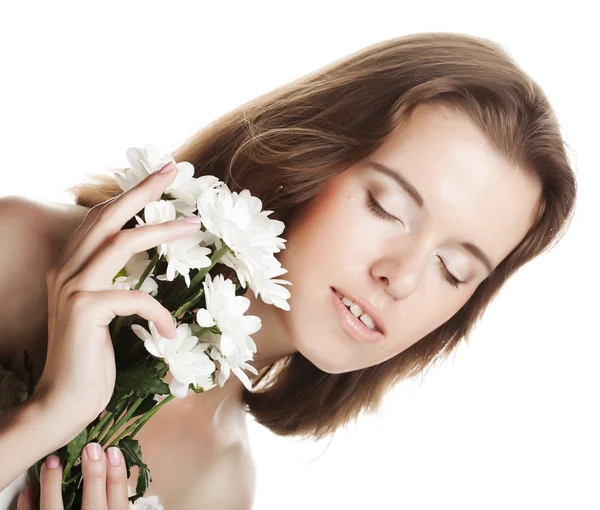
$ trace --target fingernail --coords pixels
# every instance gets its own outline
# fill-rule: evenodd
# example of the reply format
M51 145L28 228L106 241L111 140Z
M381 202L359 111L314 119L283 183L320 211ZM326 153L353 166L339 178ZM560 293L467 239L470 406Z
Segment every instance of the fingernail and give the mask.
M193 216L183 219L183 221L188 223L197 224L201 222L201 219L197 216Z
M50 469L54 469L59 467L60 463L59 457L54 455L49 455L51 456L48 456L45 462L45 464L46 468Z
M169 162L159 170L158 171L157 173L162 174L168 173L169 172L174 169L175 165L174 166L173 162Z
M86 453L88 457L92 460L99 460L101 452L101 448L99 444L97 443L89 443L85 448Z
M115 467L120 465L121 463L121 453L118 447L111 447L107 449L107 454L108 460L110 465Z

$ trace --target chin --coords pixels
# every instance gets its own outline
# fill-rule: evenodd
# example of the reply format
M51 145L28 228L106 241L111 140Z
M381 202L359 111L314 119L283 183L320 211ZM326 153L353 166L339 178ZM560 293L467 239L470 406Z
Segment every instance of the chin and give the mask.
M308 335L310 345L297 345L296 348L303 356L320 370L329 374L339 374L348 372L354 369L348 367L352 364L352 359L345 359L345 356L353 354L348 351L348 346L340 346L340 340L327 335L316 336L314 335ZM308 338L305 334L302 338Z

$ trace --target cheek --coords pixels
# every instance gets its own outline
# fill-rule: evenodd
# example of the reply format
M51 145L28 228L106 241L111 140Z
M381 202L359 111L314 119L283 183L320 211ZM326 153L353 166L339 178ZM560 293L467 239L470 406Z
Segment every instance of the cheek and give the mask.
M343 269L343 264L350 258L356 258L358 245L363 243L360 233L363 227L360 222L365 220L360 215L360 201L358 194L332 188L306 209L290 231L286 250L292 266L311 264L313 270L319 272L319 267L330 270L333 264Z

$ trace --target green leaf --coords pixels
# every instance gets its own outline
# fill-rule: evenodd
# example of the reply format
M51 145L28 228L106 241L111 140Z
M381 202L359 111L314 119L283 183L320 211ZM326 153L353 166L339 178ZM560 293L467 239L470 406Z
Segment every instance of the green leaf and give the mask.
M154 407L158 403L154 399L154 395L148 395L130 417L133 418L144 414Z
M136 492L138 496L143 496L149 485L152 480L148 466L143 461L141 449L138 441L129 437L124 437L118 444L118 446L121 450L126 461L127 475L129 479L130 473L130 467L135 465L139 468L138 481L137 480Z
M116 385L110 400L106 408L107 411L111 412L114 416L118 416L122 412L128 401L131 391L125 393L121 388Z
M136 495L143 496L149 486L152 479L150 475L150 471L146 465L144 464L142 468L140 468L136 486Z
M139 397L145 398L149 394L169 394L169 388L167 384L158 377L157 371L154 367L142 365L138 365L122 373L117 376L117 384L122 392L133 392Z
M165 376L167 373L169 369L167 364L162 360L158 360L157 365L156 363L157 376L162 380Z
M84 429L80 434L70 441L67 447L67 463L72 465L75 461L80 455L87 441L88 433L87 429Z
M140 446L138 441L129 437L125 437L119 441L118 446L122 451L126 459L133 465L139 466L143 464L142 454Z
M113 278L113 283L114 283L116 279L122 276L127 276L127 273L125 267L123 267Z
M200 393L204 392L204 389L200 386L195 386L192 384L191 383L189 387L196 393Z
M151 356L146 349L143 342L131 329L132 323L142 322L140 320L136 320L134 316L130 316L125 319L116 339L112 338L115 351L115 360L117 368L117 372L120 373L127 370Z
M127 476L128 479L130 475L130 466L137 466L141 469L144 464L142 457L142 453L138 441L130 438L131 437L125 437L119 441L118 446L121 450L126 462Z

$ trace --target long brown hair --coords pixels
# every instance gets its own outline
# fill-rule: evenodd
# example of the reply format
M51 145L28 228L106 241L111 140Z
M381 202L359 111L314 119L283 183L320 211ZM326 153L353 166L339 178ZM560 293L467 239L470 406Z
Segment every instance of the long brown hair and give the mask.
M325 181L370 155L418 104L446 105L469 116L505 160L541 182L541 202L535 222L520 243L478 287L466 304L446 322L392 359L361 370L338 374L324 373L298 352L263 369L254 379L254 391L243 390L245 409L260 423L279 435L295 435L318 439L327 436L364 412L377 412L386 392L396 383L425 372L437 361L447 358L467 336L507 279L526 263L555 245L569 225L576 201L576 179L568 159L555 114L543 90L513 60L501 45L478 36L439 32L411 34L379 42L336 61L312 73L247 102L202 129L171 154L177 162L188 161L194 165L197 176L212 174L225 181L232 191L247 189L262 200L264 208L275 212L270 217L289 223L302 206L317 194ZM100 175L93 181L69 187L78 204L89 208L122 192L111 175Z

